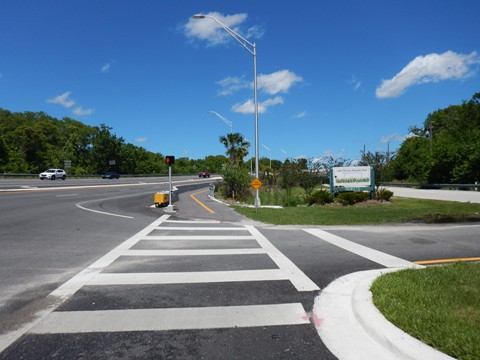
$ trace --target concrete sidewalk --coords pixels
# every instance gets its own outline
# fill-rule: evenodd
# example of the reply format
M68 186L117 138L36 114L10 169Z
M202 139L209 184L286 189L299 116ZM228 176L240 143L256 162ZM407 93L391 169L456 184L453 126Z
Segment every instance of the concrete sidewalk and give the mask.
M417 189L398 187L384 187L393 192L394 196L401 197L424 199L438 200L451 201L461 202L480 203L480 191L447 190L425 189Z
M337 279L328 285L315 300L313 311L315 318L316 329L324 343L333 354L341 360L370 360L375 359L388 360L392 359L403 360L452 360L453 358L425 344L399 329L387 320L373 304L370 286L377 277L385 273L398 270L394 268L363 271L350 274Z

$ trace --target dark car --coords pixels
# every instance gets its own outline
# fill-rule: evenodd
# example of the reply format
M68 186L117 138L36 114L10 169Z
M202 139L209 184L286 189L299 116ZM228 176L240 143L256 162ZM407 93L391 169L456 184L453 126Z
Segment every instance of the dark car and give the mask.
M202 170L199 174L199 177L207 178L208 177L209 179L210 175L210 172L207 170L203 171Z
M120 174L116 172L108 172L102 175L102 179L118 179L120 178Z

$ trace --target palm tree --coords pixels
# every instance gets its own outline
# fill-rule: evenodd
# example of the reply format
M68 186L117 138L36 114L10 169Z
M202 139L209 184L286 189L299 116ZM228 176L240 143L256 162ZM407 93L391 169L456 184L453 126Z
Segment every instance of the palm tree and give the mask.
M250 142L244 139L244 137L239 133L228 133L227 136L220 136L219 141L227 148L226 153L230 158L231 165L243 163L243 158L248 155L248 147L250 146Z

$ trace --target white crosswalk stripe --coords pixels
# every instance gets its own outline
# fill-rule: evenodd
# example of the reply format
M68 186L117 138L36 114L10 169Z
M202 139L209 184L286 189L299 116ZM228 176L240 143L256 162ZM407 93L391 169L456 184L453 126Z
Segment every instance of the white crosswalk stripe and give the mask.
M49 318L43 322L35 329L35 333L71 333L102 332L135 331L151 331L197 329L241 327L305 324L310 323L301 304L294 304L253 305L245 306L240 306L188 308L151 309L92 311L58 312L51 314Z
M260 248L246 248L244 249L199 249L177 250L129 250L124 253L124 256L193 256L216 255L236 255L259 254L266 254L265 250Z
M51 294L66 299L83 287L154 285L162 284L183 284L290 281L297 291L315 291L320 289L300 269L283 254L259 231L252 225L236 225L213 222L171 220L165 215L120 245L66 283ZM34 334L59 333L75 333L129 331L157 331L187 329L200 329L305 324L310 321L301 303L277 303L275 304L261 304L221 306L187 307L82 311L54 311L36 324L29 332ZM120 272L109 268L120 259L127 259L141 264L140 257L161 258L212 256L213 262L216 256L255 256L264 255L270 258L276 268L209 271L190 271L134 272L130 271ZM163 249L155 249L147 245L161 246L166 241L176 243L181 241L188 242L190 248ZM202 241L213 241L218 244L231 243L233 248L202 248ZM242 242L248 240L256 246L235 248L236 242ZM148 248L137 248L140 243Z
M126 273L122 274L114 273L110 273L98 274L89 281L87 285L132 285L139 284L143 285L152 284L168 284L191 283L233 282L254 281L263 281L288 280L288 274L283 271L275 269L269 269L265 270L248 270L226 271L210 271L188 272L152 273Z
M221 241L244 240L252 240L255 238L251 236L233 236L211 235L165 235L161 236L147 236L142 239L145 240L151 240L155 241L166 240L188 240L192 241L199 240L217 240Z

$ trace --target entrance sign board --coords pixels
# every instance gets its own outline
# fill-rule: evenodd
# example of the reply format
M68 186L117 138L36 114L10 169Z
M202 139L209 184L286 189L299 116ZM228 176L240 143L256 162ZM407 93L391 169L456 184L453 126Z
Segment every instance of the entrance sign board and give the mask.
M369 166L355 166L351 167L332 167L330 173L330 191L332 194L336 192L355 191L370 191L372 199L374 197L375 185L375 180L374 169Z
M354 167L332 167L333 177L333 186L354 187L367 187L371 186L372 182L371 175L371 166L358 166Z

